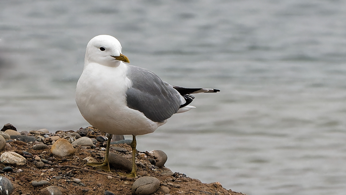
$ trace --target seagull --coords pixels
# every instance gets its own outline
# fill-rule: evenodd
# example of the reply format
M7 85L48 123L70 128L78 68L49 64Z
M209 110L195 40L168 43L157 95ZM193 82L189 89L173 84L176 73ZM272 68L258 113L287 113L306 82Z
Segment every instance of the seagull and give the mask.
M151 133L166 122L173 114L184 112L196 107L189 105L195 98L190 94L201 93L215 93L221 91L217 89L205 88L186 88L177 86L173 86L161 80L157 75L150 71L140 67L129 65L129 59L122 52L122 47L119 41L115 37L108 35L98 35L90 40L86 48L84 68L76 86L76 103L82 115L91 125L100 130L107 133L108 138L104 162L98 163L88 163L88 165L102 169L106 171L110 171L109 163L108 159L109 155L110 142L113 134L120 135L133 135L131 146L132 150L132 170L129 176L136 177L137 168L135 163L136 149L137 144L135 136Z

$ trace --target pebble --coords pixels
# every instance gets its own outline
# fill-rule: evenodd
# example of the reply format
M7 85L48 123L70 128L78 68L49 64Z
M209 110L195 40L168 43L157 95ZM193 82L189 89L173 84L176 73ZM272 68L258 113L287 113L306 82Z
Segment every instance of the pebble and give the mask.
M163 192L163 194L169 194L170 193L170 189L169 188L165 186L161 186L160 189L161 192Z
M83 160L87 162L88 163L97 163L98 161L94 158L90 156L87 157L83 159Z
M15 152L9 151L11 152L4 152L0 157L0 161L3 163L11 164L22 165L26 164L26 159L22 156L19 154Z
M4 149L6 145L6 141L4 137L0 135L0 151L2 151Z
M116 195L114 193L109 191L105 191L104 194L105 195Z
M56 141L61 138L58 136L52 136L49 138L53 141Z
M16 131L17 130L12 124L8 123L6 124L5 124L1 130L2 131L6 131L8 129L15 130Z
M110 152L109 155L109 162L110 166L116 168L120 168L130 171L132 170L132 162L125 158L120 155L113 153Z
M10 139L10 135L4 132L0 131L0 135L4 137L6 140Z
M7 172L13 172L13 168L9 166L7 166L3 168L2 171Z
M38 168L43 168L45 165L45 163L41 161L37 161L36 163L35 161L35 166Z
M109 139L105 136L97 136L96 139L97 141L102 142L106 141Z
M29 132L27 131L21 131L20 134L23 135L27 135L25 136L29 135Z
M12 193L14 189L14 188L10 180L5 177L1 176L0 177L0 195L8 195L12 194Z
M163 168L162 169L162 170L160 174L163 176L172 176L174 173L169 169L165 167Z
M19 135L10 135L11 140L12 139L16 139L20 141L26 142L27 143L31 142L35 142L36 140L35 136L31 136Z
M147 177L142 177L136 180L133 184L131 190L132 190L132 194L141 195L147 195L151 194L155 192L159 189L160 185L160 181L156 178L155 177L151 177L145 176Z
M161 150L152 150L154 151L149 151L150 154L155 157L156 165L157 166L161 168L162 167L163 167L167 160L167 156L166 153Z
M61 138L60 138L53 144L51 148L51 152L55 155L62 157L71 155L75 153L75 149L73 148L72 144L68 143L70 142L65 139Z
M113 147L115 146L111 147L111 149L121 152L126 152L129 151L124 148L118 147Z
M49 130L47 129L40 129L36 131L39 132L42 134L49 134Z
M45 188L44 187L41 191L40 189L40 195L61 195L63 194L61 190L60 191L59 187L55 186L49 186Z
M44 185L51 184L49 182L45 180L40 180L42 181L32 181L31 184L35 187Z
M4 132L11 136L12 135L20 135L20 133L14 130L10 129L9 129Z
M43 150L48 148L49 147L45 144L37 144L32 147L34 150Z
M82 137L76 140L71 144L74 146L93 146L93 142L90 138L86 137Z

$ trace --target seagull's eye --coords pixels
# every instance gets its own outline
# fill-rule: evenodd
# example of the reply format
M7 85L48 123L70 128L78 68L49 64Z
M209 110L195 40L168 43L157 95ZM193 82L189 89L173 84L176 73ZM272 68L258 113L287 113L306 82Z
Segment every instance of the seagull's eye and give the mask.
M105 51L105 48L104 47L100 47L101 52L102 51Z

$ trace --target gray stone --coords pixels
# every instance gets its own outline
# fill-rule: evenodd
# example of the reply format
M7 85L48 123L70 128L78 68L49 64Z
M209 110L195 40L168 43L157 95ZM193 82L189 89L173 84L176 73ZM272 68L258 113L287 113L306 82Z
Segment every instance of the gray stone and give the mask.
M6 145L6 141L4 137L0 135L0 151L2 151L4 149Z
M7 166L2 169L4 172L13 172L13 168L9 166Z
M93 146L93 143L91 139L87 137L82 137L76 140L71 144L74 146Z
M114 193L109 191L105 191L104 194L105 195L116 195Z
M127 152L128 150L124 148L118 147L113 146L112 148L111 146L111 149L121 152Z
M32 181L31 184L35 187L45 185L49 185L50 183L49 182L45 180L40 180L42 181Z
M12 193L14 189L14 188L10 180L5 177L1 176L0 177L0 195L8 195L12 194Z
M35 142L36 140L35 136L31 136L19 135L10 135L10 138L13 139L14 139L28 143L31 142Z
M98 142L103 142L108 140L109 139L105 136L97 136L96 139Z
M62 157L71 155L75 153L75 150L70 142L65 139L61 138L60 138L53 144L51 148L51 152L55 155Z
M7 164L11 164L22 165L26 164L26 160L25 157L24 157L19 154L15 152L9 151L11 152L4 152L0 157L1 162Z
M40 189L40 195L61 195L63 194L61 190L60 191L59 187L55 186L49 186L45 188L44 187L41 191Z
M155 157L156 165L157 166L161 168L162 167L163 167L167 160L167 156L166 153L165 153L161 150L155 150L148 152L153 156Z
M160 175L165 176L172 176L174 173L169 169L165 167L163 167L161 172Z
M109 163L111 167L123 169L130 171L132 170L132 162L125 158L120 155L113 153L110 152L109 155Z
M166 186L161 186L159 190L164 194L169 194L170 193L170 189Z
M4 132L0 131L0 135L2 135L6 140L10 139L10 135Z
M46 144L37 144L32 147L34 150L43 150L49 148Z
M151 194L155 192L159 189L160 185L160 181L157 178L153 177L149 177L145 176L147 177L142 177L136 180L133 184L131 189L133 194L140 195L147 195Z

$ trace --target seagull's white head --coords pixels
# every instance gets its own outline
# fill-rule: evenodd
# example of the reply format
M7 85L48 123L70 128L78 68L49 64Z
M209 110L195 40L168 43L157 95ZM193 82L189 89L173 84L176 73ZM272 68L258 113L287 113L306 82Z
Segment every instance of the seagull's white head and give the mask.
M124 55L121 53L122 49L122 47L119 41L115 38L109 35L98 35L91 39L87 45L85 57L85 66L90 63L96 63L108 66L115 66L119 65L120 61L126 62L129 63L129 59Z

